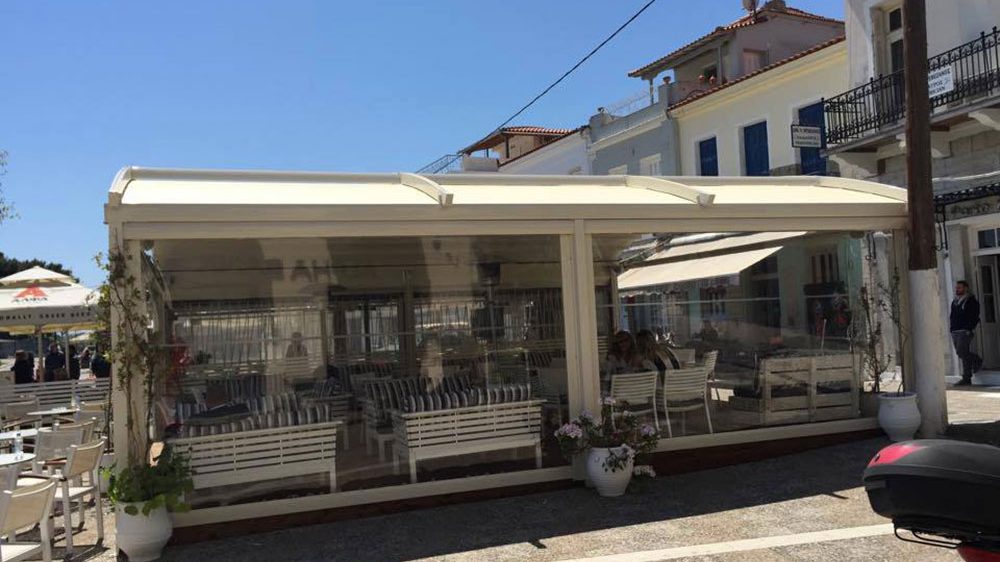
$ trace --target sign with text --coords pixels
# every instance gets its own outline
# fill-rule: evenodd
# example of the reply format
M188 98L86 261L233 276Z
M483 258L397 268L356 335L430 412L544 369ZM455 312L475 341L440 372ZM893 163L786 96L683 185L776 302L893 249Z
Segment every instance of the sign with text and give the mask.
M791 128L792 148L822 148L822 128L818 126L792 125Z
M928 73L928 89L929 97L932 98L952 92L955 88L953 71L951 65L933 70Z

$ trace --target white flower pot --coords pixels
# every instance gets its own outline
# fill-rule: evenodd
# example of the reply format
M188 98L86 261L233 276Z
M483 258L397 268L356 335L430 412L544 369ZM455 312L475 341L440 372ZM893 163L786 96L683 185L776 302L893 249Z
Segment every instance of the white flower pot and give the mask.
M917 404L917 397L915 393L903 392L901 393L884 393L879 395L879 401L878 420L881 427L893 442L912 440L921 423L921 416Z
M613 471L604 465L609 453L610 448L591 448L588 452L586 463L586 469L587 477L597 491L599 495L607 497L616 497L624 494L632 476L634 459L629 459L623 468Z
M172 519L164 506L150 512L148 516L141 515L141 504L131 504L136 506L140 511L138 515L130 515L124 512L124 506L119 506L116 510L116 539L118 548L125 552L130 562L147 562L159 559L162 551L172 534Z

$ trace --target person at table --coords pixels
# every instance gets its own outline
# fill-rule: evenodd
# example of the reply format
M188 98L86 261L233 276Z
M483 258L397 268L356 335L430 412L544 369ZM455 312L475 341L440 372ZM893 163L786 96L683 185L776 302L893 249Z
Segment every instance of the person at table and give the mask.
M95 352L91 361L91 370L95 378L110 378L112 369L111 364L100 352Z
M56 380L57 376L57 370L64 369L66 365L66 361L64 356L60 350L58 344L52 343L49 347L49 351L44 360L44 382L50 382Z
M636 334L636 343L638 354L642 358L643 368L650 371L654 370L662 373L670 369L676 369L680 368L679 362L668 349L664 349L657 345L655 334L652 331L643 329Z
M14 373L14 378L15 384L22 384L34 382L33 365L33 361L29 358L29 354L23 350L17 350L15 353L15 361L10 370Z
M643 358L637 352L635 338L630 332L624 330L616 333L613 339L612 345L605 359L603 371L607 375L636 372L643 370Z
M75 345L69 345L67 357L69 376L71 380L77 380L80 378L81 370L81 363Z
M299 332L294 332L291 337L291 342L286 350L285 357L286 358L308 357L308 352L302 340L302 334Z
M80 364L81 368L87 369L91 369L91 362L93 357L93 353L90 346L86 346L80 356Z

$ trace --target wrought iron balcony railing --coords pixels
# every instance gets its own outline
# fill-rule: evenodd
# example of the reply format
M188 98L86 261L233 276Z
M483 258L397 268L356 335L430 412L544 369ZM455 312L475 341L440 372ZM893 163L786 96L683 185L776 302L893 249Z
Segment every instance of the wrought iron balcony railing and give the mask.
M881 75L858 87L824 101L827 143L831 145L845 143L865 138L897 124L903 119L905 111L905 91L902 70L888 75ZM929 59L929 76L935 76L935 85L942 86L939 92L933 92L930 102L932 110L952 106L1000 94L1000 32L994 26L991 32L981 32L980 37Z

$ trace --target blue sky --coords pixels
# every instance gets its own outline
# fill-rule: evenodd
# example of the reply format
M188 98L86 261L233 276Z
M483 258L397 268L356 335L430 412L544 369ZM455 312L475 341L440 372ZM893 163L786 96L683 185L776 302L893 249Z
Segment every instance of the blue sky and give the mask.
M112 177L124 165L353 171L410 171L489 132L629 17L646 0L510 0L502 2L427 1L423 2L258 1L164 2L61 1L0 3L0 148L9 151L8 174L1 179L7 198L14 202L21 217L0 227L0 250L9 256L63 262L89 285L101 280L91 256L107 246L102 207ZM625 73L741 15L740 0L659 0L632 25L515 123L571 127L583 124L596 109L643 90L645 84ZM832 17L843 17L843 0L789 0L789 5Z

